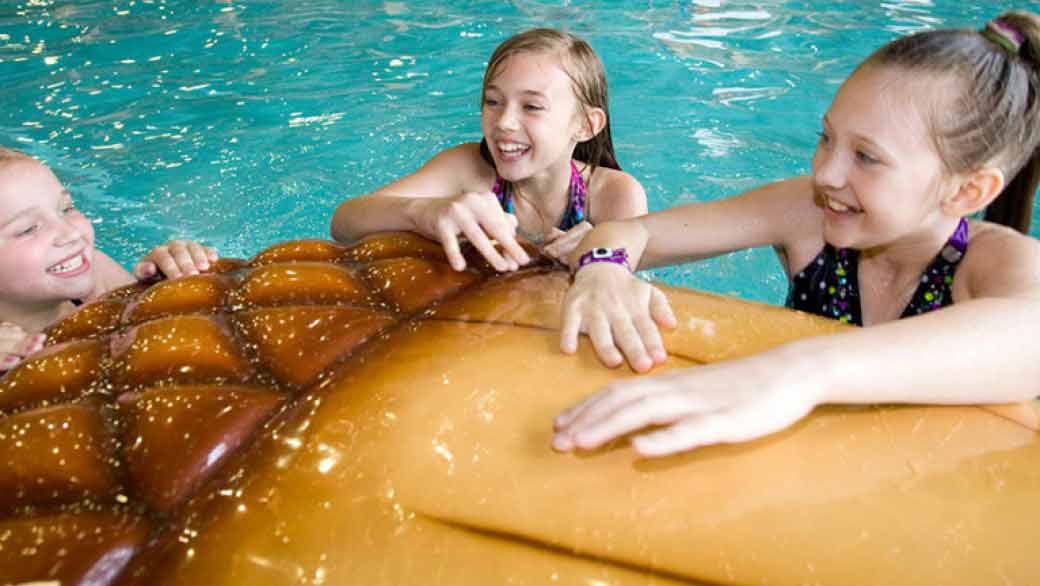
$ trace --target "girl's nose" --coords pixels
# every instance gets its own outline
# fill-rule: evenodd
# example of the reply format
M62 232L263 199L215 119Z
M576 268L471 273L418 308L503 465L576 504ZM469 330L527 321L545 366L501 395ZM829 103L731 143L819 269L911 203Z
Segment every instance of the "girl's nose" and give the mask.
M80 228L72 222L63 218L57 221L56 229L55 246L63 246L84 238L84 234Z
M838 189L844 187L847 177L847 165L840 153L833 150L819 147L814 158L813 173L814 181L818 186Z
M512 130L518 128L518 118L513 107L507 107L502 109L501 113L498 117L496 123L499 129L506 130Z

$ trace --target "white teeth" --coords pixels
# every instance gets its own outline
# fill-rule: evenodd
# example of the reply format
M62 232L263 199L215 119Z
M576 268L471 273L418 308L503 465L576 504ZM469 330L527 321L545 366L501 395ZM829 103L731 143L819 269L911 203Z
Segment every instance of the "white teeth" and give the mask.
M530 146L517 143L498 143L498 148L501 152L510 154L520 152L527 150Z
M63 263L51 266L47 270L48 273L55 274L63 273L75 270L81 267L84 263L84 256L81 254Z
M843 203L827 197L826 201L829 208L834 211L840 213L845 213L855 211L859 211Z

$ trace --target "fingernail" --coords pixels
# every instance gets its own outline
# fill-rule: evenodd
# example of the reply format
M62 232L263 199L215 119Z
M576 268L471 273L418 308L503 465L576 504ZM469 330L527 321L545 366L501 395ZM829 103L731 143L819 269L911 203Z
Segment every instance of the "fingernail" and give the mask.
M553 448L559 451L569 451L573 446L567 434L555 434L553 438L552 443Z

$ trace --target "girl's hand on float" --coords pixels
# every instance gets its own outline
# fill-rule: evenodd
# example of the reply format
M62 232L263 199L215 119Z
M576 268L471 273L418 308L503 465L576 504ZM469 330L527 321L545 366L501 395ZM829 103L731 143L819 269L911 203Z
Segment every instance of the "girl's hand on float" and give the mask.
M175 240L156 247L141 259L134 269L133 274L139 280L149 279L156 276L160 272L168 279L197 274L209 268L211 263L219 258L216 250L193 241Z
M664 294L657 288L637 278L622 266L606 262L587 265L578 271L564 299L562 312L561 351L570 354L576 352L579 332L588 334L601 361L611 368L619 366L626 358L634 371L644 372L663 362L667 357L657 326L675 327L676 319Z
M789 427L810 412L821 400L822 395L812 375L796 378L783 360L784 352L772 352L752 357L674 371L649 377L641 377L613 383L600 392L560 414L554 421L553 447L558 450L595 449L612 440L634 432L631 442L636 451L643 456L662 456L716 443L737 443L761 437ZM799 363L795 357L787 363Z
M8 371L27 357L43 348L46 338L46 334L39 334L31 335L18 325L8 322L0 322L0 371Z
M554 227L541 251L546 256L563 262L567 262L568 257L583 239L593 228L592 224L586 221L582 221L565 232L559 229Z
M467 239L496 270L503 272L516 270L531 260L516 239L517 219L511 214L505 213L494 194L490 192L477 193L468 192L449 198L423 198L414 200L410 213L417 230L425 236L437 240L442 244L449 262L454 269L460 271L466 269L466 262L461 252L459 241L460 235ZM501 254L492 241L496 241L502 248Z

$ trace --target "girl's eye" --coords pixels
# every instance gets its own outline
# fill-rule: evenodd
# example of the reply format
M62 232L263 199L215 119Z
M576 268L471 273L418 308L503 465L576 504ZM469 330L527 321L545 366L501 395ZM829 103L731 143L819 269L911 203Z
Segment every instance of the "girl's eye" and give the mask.
M533 104L527 104L524 106L526 110L531 111L539 111L544 109L541 105Z
M878 159L865 152L861 150L856 150L856 156L857 160L863 163L868 164L874 164L878 162Z
M486 98L484 102L485 105L489 107L494 107L498 105L498 101L490 98Z
M23 229L18 231L16 235L21 237L22 236L27 236L32 234L38 229L38 224L33 224Z
M817 133L819 138L818 141L821 144L825 144L823 145L829 144L830 140L830 138L826 133L821 131Z

